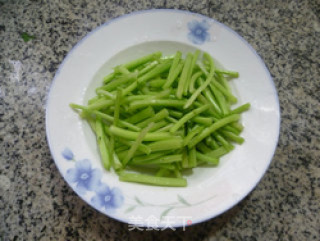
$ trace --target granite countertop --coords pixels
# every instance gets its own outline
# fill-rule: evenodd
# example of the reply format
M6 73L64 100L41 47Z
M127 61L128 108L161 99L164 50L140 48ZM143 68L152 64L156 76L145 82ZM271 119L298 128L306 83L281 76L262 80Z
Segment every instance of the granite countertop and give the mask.
M320 19L320 4L318 0L284 1L224 1L205 0L195 1L141 0L137 1L67 0L0 0L0 240L320 240L320 107ZM112 18L137 10L151 8L172 8L188 10L211 17L231 27L246 39L264 60L272 75L278 92L281 109L281 132L277 149L269 169L254 191L235 207L215 219L190 227L185 231L128 231L128 225L118 222L99 213L82 201L65 182L58 171L49 152L45 131L45 105L51 82L58 67L70 49L91 30ZM23 31L37 37L25 43L20 35Z

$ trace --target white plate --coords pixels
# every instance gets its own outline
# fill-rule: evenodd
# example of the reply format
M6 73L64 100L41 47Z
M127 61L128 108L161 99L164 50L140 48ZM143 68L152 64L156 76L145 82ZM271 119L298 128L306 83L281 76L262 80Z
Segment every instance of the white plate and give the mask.
M179 227L205 221L226 211L243 199L257 184L267 169L275 151L279 132L280 121L278 97L271 77L264 63L249 44L235 32L221 23L201 15L184 11L170 10L151 10L129 14L108 22L90 33L73 48L64 60L56 74L50 90L46 113L46 123L47 137L52 155L62 175L79 196L94 208L107 215L120 221L143 226L166 227ZM250 102L253 107L242 115L242 122L245 128L242 134L246 143L237 146L233 152L222 158L218 168L196 168L188 178L188 187L182 188L156 187L131 183L119 182L116 173L105 171L101 164L94 136L89 127L69 106L70 102L85 104L89 97L94 96L94 89L102 83L102 77L111 72L111 68L117 65L155 51L161 51L165 54L172 54L179 50L184 53L197 49L208 52L227 69L239 71L240 77L231 82L233 90L239 101L238 105Z

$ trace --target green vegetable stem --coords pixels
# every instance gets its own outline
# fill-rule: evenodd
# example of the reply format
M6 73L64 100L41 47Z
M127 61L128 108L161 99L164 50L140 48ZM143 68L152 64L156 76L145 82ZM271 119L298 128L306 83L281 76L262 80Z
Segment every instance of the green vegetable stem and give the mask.
M245 140L240 135L244 128L240 121L242 114L250 109L250 103L240 104L236 109L231 106L237 102L237 98L231 91L229 80L239 77L239 72L216 67L213 57L198 50L193 53L184 54L179 51L170 56L162 56L162 52L156 52L114 67L113 71L101 80L102 85L97 88L95 94L87 103L82 105L71 103L70 107L77 111L82 119L87 120L96 137L98 149L103 167L107 170L114 169L119 176L120 181L131 182L149 185L176 187L187 187L186 170L206 164L206 168L216 168L223 157L233 150L237 144L242 144Z

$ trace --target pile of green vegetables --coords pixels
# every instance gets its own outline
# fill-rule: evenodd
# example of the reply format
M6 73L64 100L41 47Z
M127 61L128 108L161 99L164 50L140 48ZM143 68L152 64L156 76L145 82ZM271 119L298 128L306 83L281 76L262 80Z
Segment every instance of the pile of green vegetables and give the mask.
M96 89L96 96L89 100L87 106L69 104L73 108L79 110L80 116L88 121L96 135L103 166L109 171L111 167L118 173L120 181L138 182L152 185L167 186L186 186L187 182L183 175L183 171L201 165L216 166L219 162L219 158L234 149L234 143L242 144L244 140L239 135L244 128L239 121L241 113L249 109L250 103L242 105L232 110L231 105L237 102L236 97L232 94L227 80L238 76L237 72L220 69L215 66L213 58L207 53L201 54L198 50L193 53L188 53L184 59L179 51L173 56L163 57L161 52L156 52L116 67L113 72L105 77L102 86Z

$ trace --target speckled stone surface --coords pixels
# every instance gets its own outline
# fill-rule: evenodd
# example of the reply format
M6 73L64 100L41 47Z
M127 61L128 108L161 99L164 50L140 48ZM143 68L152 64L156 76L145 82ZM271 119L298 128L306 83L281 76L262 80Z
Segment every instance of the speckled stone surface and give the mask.
M207 0L193 1L145 0L133 1L126 0L116 1L63 0L59 1L39 0L0 0L0 240L222 240L320 240L320 76L320 2L316 0L286 1L253 1L245 0L237 1ZM256 50L264 60L272 75L279 95L282 121L279 144L269 170L254 191L235 207L218 217L207 222L190 227L185 231L128 231L128 226L111 219L97 212L81 200L67 185L57 170L50 154L46 140L45 129L45 105L48 92L56 70L68 51L91 30L112 18L137 10L151 8L172 8L188 10L209 16L231 27L245 38ZM25 31L37 37L33 40L25 43L18 34Z

